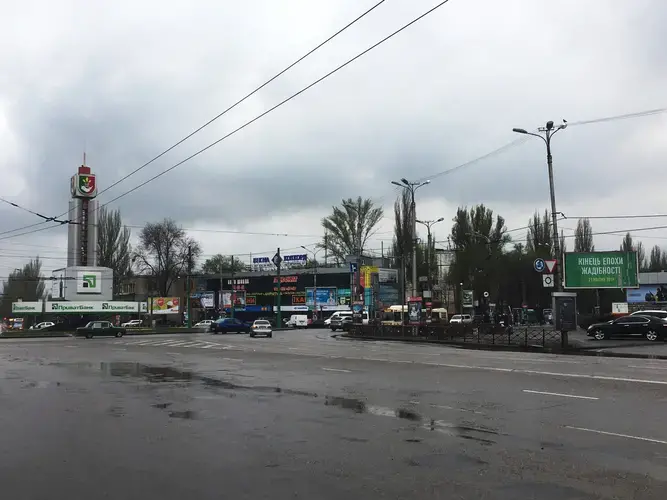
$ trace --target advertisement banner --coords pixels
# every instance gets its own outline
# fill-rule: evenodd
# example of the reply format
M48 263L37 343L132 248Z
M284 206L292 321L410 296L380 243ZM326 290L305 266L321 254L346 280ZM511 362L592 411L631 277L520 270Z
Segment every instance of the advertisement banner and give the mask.
M375 266L361 266L360 283L361 287L370 288L372 283L372 277L371 279L372 274L379 274L379 268Z
M154 315L169 314L178 314L180 310L179 307L180 303L180 299L177 297L152 297L151 300L152 312Z
M245 308L246 304L246 292L241 290L223 290L221 293L221 298L220 302L223 309L230 309L232 306L232 301L234 304L234 309Z
M12 302L12 313L14 314L18 313L29 314L39 314L43 312L43 302Z
M204 291L200 292L196 292L191 294L190 298L193 299L198 300L201 308L209 309L213 309L215 306L215 292L211 291Z
M380 268L378 271L379 279L379 283L386 284L394 283L398 283L398 270L394 269L388 269Z
M352 305L353 318L353 322L357 324L361 324L363 320L363 315L364 305L363 301L355 301Z
M422 301L421 297L410 297L408 300L408 317L410 324L421 324Z
M71 302L45 302L45 313L70 314L110 313L138 313L140 309L140 303L136 302L114 301L83 301Z
M351 304L351 290L348 288L338 288L337 291L338 299L338 303L339 305L343 305L349 307Z
M650 285L641 285L636 289L628 289L626 292L627 303L645 303L667 302L667 284L652 284Z
M472 290L463 290L462 293L462 307L467 307L469 308L474 306L474 295Z
M639 288L637 252L610 251L612 252L565 253L564 263L565 289L572 289L632 288Z
M102 290L102 272L84 271L77 271L77 293L82 294L101 294Z
M338 299L337 288L333 287L317 287L316 299L318 311L323 306L329 305L330 306L338 305ZM313 295L314 288L306 288L306 305L312 308L315 302Z

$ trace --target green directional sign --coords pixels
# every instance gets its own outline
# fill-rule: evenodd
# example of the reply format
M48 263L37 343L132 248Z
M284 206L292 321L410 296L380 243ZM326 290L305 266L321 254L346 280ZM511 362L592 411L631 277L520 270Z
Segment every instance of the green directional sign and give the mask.
M572 289L630 288L639 288L637 252L609 251L611 252L598 252L582 253L578 252L566 253L564 257L564 263L565 289Z

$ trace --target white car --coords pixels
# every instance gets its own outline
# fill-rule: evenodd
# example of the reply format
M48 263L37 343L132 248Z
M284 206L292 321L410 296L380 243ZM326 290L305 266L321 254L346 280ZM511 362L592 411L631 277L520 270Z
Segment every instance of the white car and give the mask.
M263 335L269 338L272 338L272 328L270 322L267 320L255 320L251 326L250 337L254 337L258 336Z
M667 319L667 311L663 310L644 310L642 311L636 311L630 314L631 316L636 315L640 315L656 317L662 319Z
M31 330L39 330L50 327L54 326L54 322L43 322L39 323L30 327Z
M122 323L121 326L123 327L130 328L134 328L141 327L142 325L142 320L138 319L134 319L127 322Z
M472 323L472 316L469 314L456 314L452 316L450 320L450 324L468 324Z
M202 320L194 325L194 329L195 328L205 329L208 330L214 321L215 320Z

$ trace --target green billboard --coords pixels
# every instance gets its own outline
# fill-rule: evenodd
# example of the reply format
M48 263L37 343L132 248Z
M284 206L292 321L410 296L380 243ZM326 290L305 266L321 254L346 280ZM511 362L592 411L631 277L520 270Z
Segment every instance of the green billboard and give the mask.
M609 251L611 252L597 252L583 253L579 252L565 253L564 260L565 289L575 289L629 288L639 288L637 252Z

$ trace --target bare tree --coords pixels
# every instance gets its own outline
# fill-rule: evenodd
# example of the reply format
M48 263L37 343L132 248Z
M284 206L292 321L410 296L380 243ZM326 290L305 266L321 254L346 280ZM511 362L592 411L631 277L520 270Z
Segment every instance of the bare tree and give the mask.
M642 242L638 242L635 244L632 237L628 231L625 236L620 246L620 251L626 252L633 251L637 251L637 258L639 269L639 271L643 271L647 268L646 255L645 249Z
M155 280L158 292L163 296L169 296L172 285L179 276L187 274L188 270L193 270L197 259L201 254L201 248L198 242L188 237L184 230L171 219L165 219L160 223L148 223L140 232L140 245L135 255L136 262L140 271L150 274Z
M594 252L593 231L589 218L578 219L577 226L575 232L575 237L574 252Z
M2 293L0 296L0 317L6 317L11 315L11 304L19 299L23 301L38 301L44 298L45 294L45 285L41 271L42 263L39 257L32 259L20 269L16 269L9 275L7 280L3 282Z
M98 264L103 267L107 267L113 270L114 276L114 296L117 296L120 286L122 278L131 275L131 267L132 251L130 241L131 232L129 228L123 226L120 210L109 211L105 208L101 208L99 212L98 233Z
M326 247L328 251L339 263L344 262L347 255L362 255L368 240L374 233L374 229L383 217L383 209L375 206L371 199L363 199L359 196L356 200L350 199L342 200L340 207L334 207L331 215L322 219L322 225L328 233L328 237L319 245L322 249Z
M651 250L649 258L648 267L648 272L658 272L666 269L664 267L665 261L665 255L662 250L657 244Z

